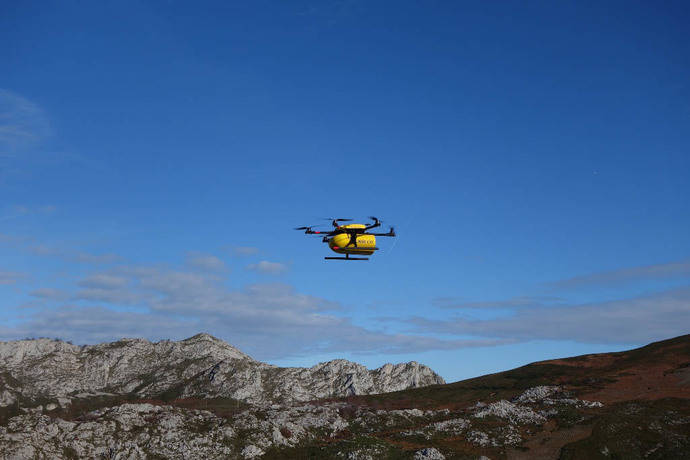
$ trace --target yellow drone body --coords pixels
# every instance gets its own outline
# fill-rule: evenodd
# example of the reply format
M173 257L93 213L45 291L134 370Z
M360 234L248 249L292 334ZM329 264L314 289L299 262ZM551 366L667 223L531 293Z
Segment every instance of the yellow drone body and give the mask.
M345 255L345 257L325 257L325 259L336 260L368 260L368 258L362 257L350 257L351 255L356 256L369 256L379 249L376 246L376 236L396 237L393 226L388 233L368 233L369 230L380 227L381 223L376 217L369 217L374 222L368 225L360 224L354 224L340 225L339 222L348 221L352 219L332 219L332 223L333 229L325 231L317 230L313 230L312 227L297 227L296 230L305 230L305 234L317 234L323 236L322 241L328 244L329 248L336 253Z
M337 253L344 254L371 255L379 248L376 248L376 240L375 235L367 234L358 234L354 235L346 233L340 233L332 237L328 242L330 249ZM360 224L351 224L347 225L341 226L337 228L365 229L367 226Z

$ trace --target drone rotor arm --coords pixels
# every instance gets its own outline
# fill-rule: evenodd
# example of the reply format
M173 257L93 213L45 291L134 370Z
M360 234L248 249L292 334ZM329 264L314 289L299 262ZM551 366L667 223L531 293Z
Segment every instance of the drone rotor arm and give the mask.
M313 230L313 226L303 226L301 227L297 227L293 229L298 230L304 230L305 235L306 234L316 234L326 236L331 236L335 234L335 231L329 230Z
M367 233L370 235L376 236L391 237L395 237L396 235L396 234L393 227L391 227L388 233Z

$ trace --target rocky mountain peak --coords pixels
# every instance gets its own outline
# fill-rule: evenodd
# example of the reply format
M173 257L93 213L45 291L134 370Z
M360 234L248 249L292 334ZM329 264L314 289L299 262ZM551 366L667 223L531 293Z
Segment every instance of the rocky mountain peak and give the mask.
M255 360L235 347L222 340L207 333L200 333L178 342L170 342L178 345L186 351L193 353L202 353L206 352L223 359L241 359L255 361Z
M203 332L195 335L186 339L182 340L182 342L199 342L203 341L216 342L220 342L225 343L225 342L208 333Z
M40 338L36 339L28 339L6 342L0 342L0 360L5 363L10 364L20 363L34 358L48 355L52 353L77 353L80 349L80 347L60 340L47 338Z
M202 333L180 341L163 340L155 343L139 338L126 338L113 342L82 346L78 346L58 340L42 339L0 342L0 376L0 389L2 404L8 405L19 399L32 398L69 398L84 394L109 394L151 398L164 397L227 397L256 404L283 403L341 396L380 393L421 386L444 383L443 379L427 367L414 362L394 365L388 364L379 369L369 370L360 364L342 359L337 359L308 368L281 368L257 361L224 341L206 333Z

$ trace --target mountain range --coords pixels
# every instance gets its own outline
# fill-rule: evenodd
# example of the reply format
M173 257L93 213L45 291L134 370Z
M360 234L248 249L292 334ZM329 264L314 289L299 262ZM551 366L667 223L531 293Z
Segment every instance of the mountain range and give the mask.
M230 345L205 333L184 340L152 343L142 339L124 339L116 342L82 346L45 338L0 343L0 452L3 458L336 458L493 459L690 458L690 334L625 352L590 355L533 363L516 369L449 384L428 367L415 362L385 366L372 370L351 361L334 360L308 368L281 368L257 361Z

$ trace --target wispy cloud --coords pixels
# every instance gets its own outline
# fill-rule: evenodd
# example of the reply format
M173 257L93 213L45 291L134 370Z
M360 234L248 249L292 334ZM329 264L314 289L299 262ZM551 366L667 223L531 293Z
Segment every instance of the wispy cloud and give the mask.
M11 245L14 247L20 247L26 244L32 239L26 236L22 236L12 235L0 233L0 244L4 244Z
M29 293L30 296L50 300L66 300L70 298L70 296L68 292L59 289L51 288L39 288Z
M533 340L570 340L589 343L641 343L686 334L690 323L690 287L621 300L545 307L541 306L516 309L512 316L481 320L472 320L461 317L456 317L445 320L432 320L418 317L408 321L419 332L508 339L524 341Z
M428 350L488 346L511 342L503 338L488 338L448 340L420 334L389 333L356 325L349 318L340 316L344 311L339 303L298 292L292 286L282 283L266 283L250 285L240 290L229 289L224 285L225 277L213 272L176 270L159 266L123 265L88 276L76 282L74 290L44 288L33 291L32 295L37 298L76 302L56 309L43 310L13 329L6 329L1 333L6 337L39 336L57 336L82 343L117 339L123 336L141 336L149 338L183 338L204 330L216 335L262 360L325 352L382 353L404 353ZM82 305L86 301L93 305Z
M223 271L227 269L226 264L219 258L213 255L200 253L200 252L191 251L186 254L186 264L190 267L203 270L218 271Z
M27 278L28 276L27 274L14 271L6 271L0 270L0 285L11 285L15 284L20 280Z
M650 265L634 267L596 273L588 275L579 276L553 282L548 284L549 287L560 289L566 289L590 286L615 286L645 280L681 279L690 277L690 259L683 260L661 264Z
M38 105L11 91L0 89L0 158L11 156L28 147L35 144L48 135L51 130L49 121L45 113Z
M327 352L376 353L402 353L493 346L533 340L568 340L591 343L642 343L686 333L690 318L690 287L613 301L575 304L554 296L519 296L504 300L474 301L452 298L437 298L432 303L448 316L442 319L414 318L396 318L366 326L354 323L338 302L300 292L290 285L283 283L261 283L234 289L227 287L227 271L201 270L188 263L182 268L153 265L117 265L75 280L72 288L55 289L47 285L30 293L38 301L71 302L56 309L44 309L34 314L24 313L24 322L1 333L8 337L56 335L82 343L115 339L125 336L141 336L149 338L182 338L204 330L218 336L260 359L272 359ZM468 309L492 309L505 310L480 319L468 317ZM406 332L388 328L391 324L407 326Z
M78 301L83 300L87 301L102 302L115 305L122 305L126 306L141 305L146 301L152 299L152 295L146 295L143 293L128 289L127 285L129 281L128 279L107 274L96 274L78 282L79 289L71 292L62 289L48 288L39 288L29 293L30 296L46 300L63 301Z
M63 249L42 245L36 245L29 248L29 251L35 255L47 257L55 257L72 262L97 265L106 264L110 264L122 261L122 257L112 253L98 254L94 254L82 251L67 249Z
M440 297L432 300L432 304L437 307L444 309L507 309L533 307L538 307L550 305L565 301L561 298L552 296L518 296L506 300L484 301L466 301L452 297Z
M230 253L237 257L242 257L254 255L260 252L258 248L249 246L236 246L229 249Z
M276 275L285 274L288 270L288 266L284 264L276 262L264 261L260 261L260 262L253 264L248 265L246 268L249 270L254 271L265 274Z
M34 316L28 321L15 327L8 327L0 328L0 339L9 340L26 337L56 337L66 340L71 340L81 343L92 343L117 340L124 337L146 337L155 340L169 338L181 339L187 336L191 328L183 321L162 316L144 313L117 311L102 307L63 306L54 310L44 311Z
M106 289L118 289L125 288L129 282L128 278L124 276L121 276L108 273L98 273L89 276L86 278L79 281L78 285L85 288Z
M330 316L309 317L299 324L286 324L276 329L271 322L265 328L244 330L245 323L235 324L231 318L194 317L182 319L173 316L142 312L118 311L102 307L84 307L69 305L48 311L44 311L19 326L0 328L0 339L9 340L24 337L50 336L82 343L89 343L118 340L123 337L145 337L151 340L168 339L181 339L205 331L222 338L258 359L276 359L312 353L340 352L347 351L360 354L377 353L406 353L433 350L492 346L510 343L512 341L487 339L469 340L445 340L423 336L381 333L356 326L347 320Z
M13 205L5 208L0 212L0 221L3 221L33 215L49 215L55 213L58 207L51 205L34 206L20 205Z

